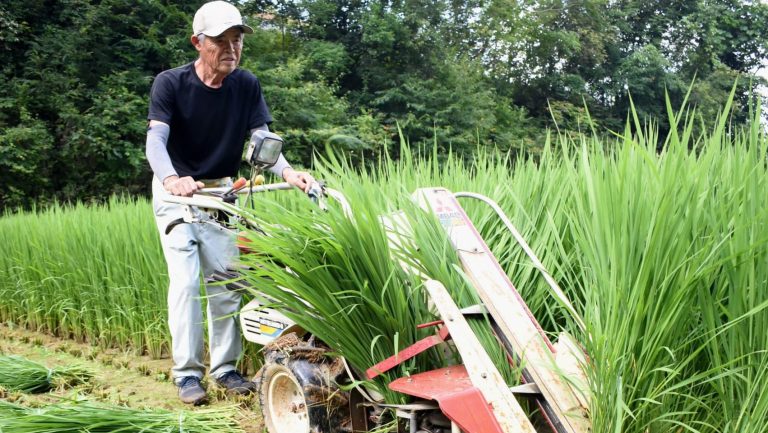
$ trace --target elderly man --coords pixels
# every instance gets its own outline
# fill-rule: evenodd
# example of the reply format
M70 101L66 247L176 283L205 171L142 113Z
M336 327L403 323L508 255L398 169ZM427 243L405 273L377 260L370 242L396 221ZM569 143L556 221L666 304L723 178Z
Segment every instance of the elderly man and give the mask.
M184 224L165 234L168 223L182 216L181 206L162 201L167 194L189 196L204 186L227 186L237 172L246 138L258 130L266 130L272 120L257 78L249 72L238 68L245 34L254 31L243 22L237 7L223 1L213 1L202 6L194 16L191 40L199 55L196 61L159 73L153 84L150 97L146 154L153 173L153 206L170 279L168 298L169 325L172 339L173 377L182 401L196 405L206 402L207 394L200 382L206 370L203 360L204 329L200 295L201 276L225 269L238 253L233 238L228 232L206 224ZM241 352L241 339L234 315L240 306L240 295L217 286L206 287L210 360L210 376L229 392L248 394L255 390L254 384L242 377L234 367ZM293 170L282 155L270 170L290 184L307 191L313 179L308 173Z

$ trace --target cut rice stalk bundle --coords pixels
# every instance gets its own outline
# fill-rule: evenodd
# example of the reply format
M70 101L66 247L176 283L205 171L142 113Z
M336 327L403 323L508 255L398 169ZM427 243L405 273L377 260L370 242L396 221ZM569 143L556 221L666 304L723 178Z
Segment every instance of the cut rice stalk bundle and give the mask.
M66 432L99 433L103 432L136 433L144 432L163 433L179 432L192 433L238 433L242 432L234 420L234 407L229 407L203 410L174 412L158 409L141 409L117 406L108 406L86 401L68 401L39 408L29 408L6 402L0 402L0 431L19 433L55 433Z
M92 374L80 366L65 366L50 368L38 363L19 356L5 355L0 355L0 386L12 391L19 391L31 393L45 392L60 386L72 386L84 383L92 378Z
M374 184L349 185L344 191L352 209L350 217L331 205L328 213L312 213L311 202L295 211L278 205L264 203L261 211L249 216L257 220L260 215L280 215L279 229L267 230L269 237L256 232L248 234L251 245L262 255L241 257L247 268L243 276L255 292L269 296L279 305L282 312L323 341L357 368L363 370L391 356L432 333L433 329L420 329L417 325L438 319L431 310L419 274L443 281L461 308L479 303L454 265L459 263L439 223L410 200L410 194L402 194L397 203L377 203ZM388 389L386 385L391 380L413 372L425 371L456 363L455 354L434 350L413 358L367 383L383 396L388 403L404 403L408 398ZM405 252L403 257L394 257L380 216L390 214L393 208L401 208L411 227L415 227L414 250ZM485 319L471 320L473 328L509 384L516 384L520 374L512 369ZM411 275L400 266L401 260L419 272ZM263 227L269 227L268 221L263 221Z
M273 230L268 238L252 232L249 236L256 250L264 256L241 258L252 269L243 276L256 293L265 294L279 303L281 311L346 358L353 366L364 369L388 357L408 344L426 336L428 331L418 329L416 325L434 320L427 310L417 286L418 281L404 272L389 256L386 234L379 225L375 207L361 206L353 207L355 215L350 221L337 209L331 208L327 214L313 214L308 202L306 209L293 212L274 205L263 214L272 215L280 214L280 230ZM389 401L400 403L402 398L384 385L402 371L388 373L371 385ZM422 371L426 366L424 358L414 358L401 368ZM362 199L348 194L354 204ZM307 223L310 217L316 224Z

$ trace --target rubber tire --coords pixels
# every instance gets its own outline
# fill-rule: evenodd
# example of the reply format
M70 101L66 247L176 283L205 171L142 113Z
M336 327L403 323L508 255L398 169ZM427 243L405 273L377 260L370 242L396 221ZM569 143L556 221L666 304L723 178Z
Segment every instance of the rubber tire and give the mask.
M316 365L302 359L292 359L281 362L269 362L260 369L256 379L258 395L265 427L269 433L338 433L348 408L334 408L322 401L317 401L318 397L317 392L313 395L307 391L321 387L328 389L330 385L324 381Z
M262 367L257 381L260 405L266 429L270 433L299 433L310 432L309 415L304 394L299 380L289 368L283 365L275 363L270 363Z

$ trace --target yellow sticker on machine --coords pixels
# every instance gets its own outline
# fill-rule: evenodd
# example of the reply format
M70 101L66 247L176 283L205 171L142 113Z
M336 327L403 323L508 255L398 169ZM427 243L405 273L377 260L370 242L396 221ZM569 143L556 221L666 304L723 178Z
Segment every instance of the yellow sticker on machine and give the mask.
M259 321L259 328L260 332L264 335L271 336L275 336L279 335L282 331L286 329L287 324L277 320L272 320L265 317L261 317Z
M271 336L277 334L278 332L282 330L267 325L261 324L260 325L260 331L262 334Z

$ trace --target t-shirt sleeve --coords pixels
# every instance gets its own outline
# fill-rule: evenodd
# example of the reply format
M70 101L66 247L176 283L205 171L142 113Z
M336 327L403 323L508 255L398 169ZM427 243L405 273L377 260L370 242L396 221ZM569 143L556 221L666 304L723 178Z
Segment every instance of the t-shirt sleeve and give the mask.
M171 78L168 74L162 73L157 76L152 85L150 93L150 100L149 105L148 120L155 120L170 124L172 117L174 102L174 97L173 84Z
M253 87L252 95L253 107L249 121L249 125L248 127L249 131L262 125L271 123L273 120L263 95L260 83L257 78Z

